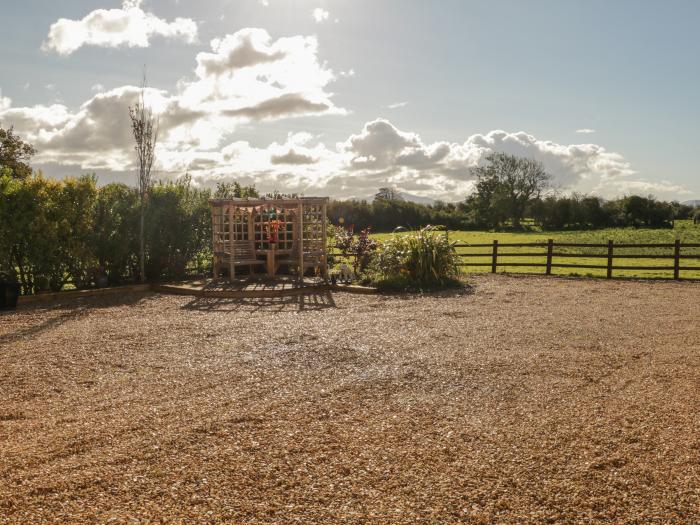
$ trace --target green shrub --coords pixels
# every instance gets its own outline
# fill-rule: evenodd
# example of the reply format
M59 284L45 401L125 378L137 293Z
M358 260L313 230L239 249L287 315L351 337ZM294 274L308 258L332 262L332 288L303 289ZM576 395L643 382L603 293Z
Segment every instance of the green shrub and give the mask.
M187 276L188 266L194 264L194 271L206 270L208 257L195 259L198 255L210 253L211 239L211 215L208 202L210 195L209 190L199 189L193 186L189 177L184 177L174 182L157 183L151 188L148 199L146 221L146 249L147 253L146 276L148 280L162 280L181 279Z
M394 233L391 238L380 245L373 258L370 273L373 283L380 288L389 289L421 289L438 288L458 284L458 258L454 246L445 233L434 227L429 226L419 230L406 233Z
M124 277L128 275L132 267L137 260L138 248L138 223L139 219L138 196L137 190L124 184L113 183L100 187L93 210L91 242L91 246L98 265L102 267L106 273L110 284L119 284Z

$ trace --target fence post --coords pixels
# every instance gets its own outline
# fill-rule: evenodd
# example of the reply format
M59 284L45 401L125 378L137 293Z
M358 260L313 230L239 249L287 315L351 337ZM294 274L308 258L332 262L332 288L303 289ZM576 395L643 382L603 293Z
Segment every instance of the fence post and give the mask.
M680 277L680 247L681 249L680 239L676 239L674 249L674 279L679 281Z
M492 273L496 273L497 269L497 264L498 244L498 240L493 240L492 259Z
M607 273L607 278L612 278L613 255L613 240L609 240L608 242Z
M546 275L551 275L552 262L553 246L553 239L548 239L547 252L546 271Z

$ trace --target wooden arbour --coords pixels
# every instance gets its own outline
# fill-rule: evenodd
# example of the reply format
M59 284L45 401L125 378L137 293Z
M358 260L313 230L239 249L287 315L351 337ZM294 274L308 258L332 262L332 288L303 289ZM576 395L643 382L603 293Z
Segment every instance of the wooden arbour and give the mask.
M220 278L225 267L230 278L236 277L236 267L245 266L249 268L249 274L253 275L259 267L264 266L268 276L274 276L280 265L296 268L300 279L310 267L327 280L327 258L326 217L328 198L305 197L299 198L265 199L210 199L210 205L212 217L213 267L214 278Z

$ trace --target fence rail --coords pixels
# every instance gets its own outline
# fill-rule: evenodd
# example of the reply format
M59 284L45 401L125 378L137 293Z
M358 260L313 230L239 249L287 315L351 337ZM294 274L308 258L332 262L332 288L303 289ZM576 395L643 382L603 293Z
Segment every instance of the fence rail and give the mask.
M457 249L491 248L483 252L472 251L464 252L456 251L461 261L458 265L462 267L490 267L493 274L500 268L508 267L529 268L543 268L545 275L551 275L554 268L568 269L605 270L607 278L612 278L615 271L659 271L672 273L673 279L680 280L684 271L700 271L700 253L683 253L683 249L700 248L700 243L683 243L678 240L673 243L616 243L611 240L606 243L584 243L558 242L550 239L546 242L512 243L499 243L498 239L490 243L465 243L457 242L452 245ZM660 260L659 264L669 261L667 265L645 265L615 264L616 260L630 261L639 259ZM561 251L562 248L597 248L605 253L590 253L590 249L583 253ZM643 249L671 250L671 253L629 253L628 249ZM557 259L569 260L573 258L586 259L602 259L600 264L592 264L588 262L564 262ZM542 258L540 262L523 262L516 259L524 257ZM351 254L337 252L333 255L344 257L354 257ZM468 258L483 258L484 262L464 261ZM538 251L516 251L515 248L536 249Z
M673 279L681 279L681 271L700 271L700 266L681 266L681 261L690 260L700 261L700 254L681 253L684 248L700 248L699 243L682 243L678 240L673 243L615 243L611 240L606 243L585 243L555 242L551 239L546 242L516 243L499 243L497 239L490 243L454 243L455 248L491 248L490 252L458 252L459 258L488 258L490 262L478 262L464 261L458 264L464 267L490 267L493 274L500 267L526 267L545 268L545 274L550 276L553 268L584 269L595 269L606 270L606 278L612 278L615 270L665 271L673 272ZM615 259L650 259L673 260L673 266L614 264ZM663 249L673 249L673 253L667 254L643 253L620 253L615 250L638 249L640 248ZM606 259L606 264L571 263L557 262L556 258ZM607 253L579 253L555 251L555 248L596 248L605 249ZM520 262L502 259L526 257L544 258L543 262ZM500 248L541 248L546 247L547 251L499 251Z

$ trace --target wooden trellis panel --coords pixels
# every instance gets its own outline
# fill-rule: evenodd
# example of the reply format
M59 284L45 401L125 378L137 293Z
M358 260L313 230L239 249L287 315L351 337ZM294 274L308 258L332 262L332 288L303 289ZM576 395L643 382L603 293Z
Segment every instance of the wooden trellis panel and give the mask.
M234 242L246 241L250 241L250 230L249 226L250 218L250 214L247 209L239 208L233 208L233 226L232 230Z
M212 214L212 237L214 257L214 276L219 277L221 267L228 267L230 277L234 277L236 266L251 265L251 272L254 266L264 264L267 258L268 274L274 275L279 264L298 267L300 278L306 269L314 268L327 277L326 232L326 198L292 198L286 199L210 199ZM278 223L277 243L269 243L270 231Z
M278 233L277 250L292 250L294 242L294 224L296 220L296 215L295 210L284 207L279 207L272 205L255 208L253 213L254 221L253 225L255 245L256 249L269 249L270 247L268 240L269 236L268 228L270 227L270 222L274 220L280 221Z

